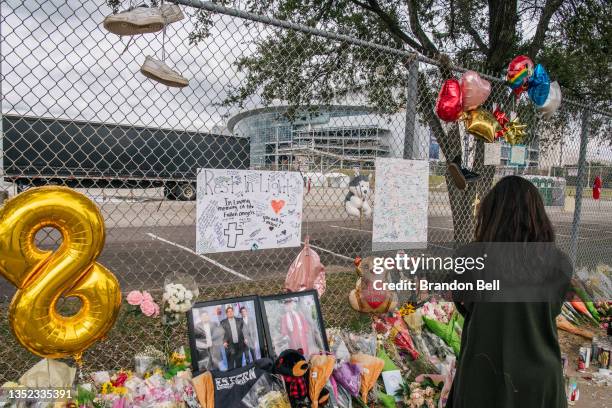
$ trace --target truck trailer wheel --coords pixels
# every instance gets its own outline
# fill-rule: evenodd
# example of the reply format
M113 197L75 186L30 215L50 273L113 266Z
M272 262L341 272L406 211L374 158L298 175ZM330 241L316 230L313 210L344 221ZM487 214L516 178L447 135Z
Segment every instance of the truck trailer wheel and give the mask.
M175 189L176 195L179 200L184 201L192 201L196 199L196 186L191 183L179 183Z

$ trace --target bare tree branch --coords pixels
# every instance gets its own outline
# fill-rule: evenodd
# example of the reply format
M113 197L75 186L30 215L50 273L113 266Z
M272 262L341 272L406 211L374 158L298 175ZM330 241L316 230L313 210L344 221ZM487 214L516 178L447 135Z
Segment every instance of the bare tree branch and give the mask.
M535 59L543 44L547 30L548 30L549 24L552 17L561 6L564 0L547 0L543 8L537 27L536 32L528 48L528 55Z
M399 43L403 43L420 52L423 52L423 47L417 42L405 33L400 26L397 20L383 10L376 0L368 0L367 4L358 0L349 0L353 3L377 15L389 31L389 32Z
M459 10L459 16L460 24L471 37L478 48L477 50L486 55L489 50L488 45L484 41L478 32L473 27L470 19L472 17L470 13L469 2L461 1L458 6Z
M407 0L407 4L409 13L409 18L411 30L418 40L422 46L427 52L431 56L439 56L439 51L435 45L431 41L424 31L418 17L418 0Z

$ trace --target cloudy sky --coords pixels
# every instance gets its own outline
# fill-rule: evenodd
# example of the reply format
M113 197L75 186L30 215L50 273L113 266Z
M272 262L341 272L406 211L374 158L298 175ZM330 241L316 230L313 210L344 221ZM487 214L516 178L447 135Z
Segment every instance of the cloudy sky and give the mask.
M124 53L128 40L106 32L101 24L105 16L112 12L101 0L2 0L0 31L1 29L2 113L65 118L202 131L207 131L224 124L227 118L237 113L239 109L218 106L232 86L238 85L242 77L233 65L237 58L255 51L255 41L270 33L262 24L245 25L243 20L221 15L213 16L215 24L210 37L196 46L188 45L188 35L192 30L195 10L183 7L187 19L170 26L167 31L166 46L167 63L190 80L189 87L181 89L169 88L146 78L138 71L147 54L162 59L162 33L137 36ZM590 149L589 158L610 160L610 148ZM571 146L575 153L566 157L577 156L577 131L566 135L566 149ZM257 98L252 98L246 105L245 109L262 106Z

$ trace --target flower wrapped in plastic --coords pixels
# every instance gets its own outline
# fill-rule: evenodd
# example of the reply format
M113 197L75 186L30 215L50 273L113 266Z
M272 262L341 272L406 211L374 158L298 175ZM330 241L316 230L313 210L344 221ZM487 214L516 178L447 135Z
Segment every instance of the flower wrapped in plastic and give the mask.
M351 356L351 363L356 364L361 368L361 397L364 403L367 403L367 395L374 386L384 367L384 361L380 358L369 355L359 353Z
M308 384L309 395L311 402L313 408L317 408L320 394L331 376L335 365L335 358L333 355L321 354L311 356L309 363L310 366Z
M355 397L359 396L361 381L361 370L358 365L348 362L343 362L337 365L332 374L335 381L351 395Z
M162 308L162 323L168 325L177 325L191 308L195 302L199 293L198 287L193 277L187 274L179 273L175 272L164 279L164 288Z
M360 334L351 333L345 338L347 347L351 354L362 353L374 356L376 355L377 345L376 336L374 333Z
M264 374L256 381L246 395L242 399L242 404L249 408L291 408L291 404L283 383L278 377L270 374Z
M373 319L373 327L376 332L393 341L393 342L400 350L409 353L413 361L419 357L419 351L415 348L414 343L403 318L397 312L390 316L378 316Z
M438 303L436 302L428 302L421 308L423 321L428 329L442 339L448 345L452 348L455 355L459 354L461 339L461 331L463 324L463 318L454 310L454 306L449 302Z
M337 364L341 362L345 362L350 360L350 353L344 339L344 335L340 329L330 328L326 330L330 352L335 356Z

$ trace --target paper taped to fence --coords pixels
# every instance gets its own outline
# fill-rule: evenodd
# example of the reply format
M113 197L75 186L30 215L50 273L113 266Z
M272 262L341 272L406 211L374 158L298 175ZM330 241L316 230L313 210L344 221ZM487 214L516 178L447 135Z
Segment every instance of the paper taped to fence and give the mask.
M428 209L428 183L429 165L427 160L408 160L392 158L376 158L375 191L372 246L372 251L421 248L427 247Z
M199 169L197 180L196 252L200 254L208 253L290 247L300 246L302 212L303 180L298 172L290 172L220 169Z

